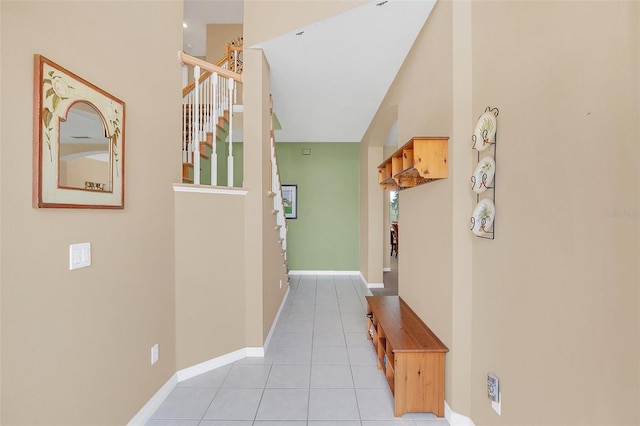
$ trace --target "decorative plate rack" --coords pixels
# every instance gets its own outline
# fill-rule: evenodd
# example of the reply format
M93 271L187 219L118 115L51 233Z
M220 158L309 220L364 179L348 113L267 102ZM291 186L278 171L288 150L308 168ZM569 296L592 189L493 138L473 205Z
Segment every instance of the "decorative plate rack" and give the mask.
M492 108L488 106L478 119L472 137L472 147L477 153L477 164L471 178L471 189L476 195L476 203L471 218L471 230L477 237L494 240L495 236L495 216L496 212L495 203L496 144L498 108Z

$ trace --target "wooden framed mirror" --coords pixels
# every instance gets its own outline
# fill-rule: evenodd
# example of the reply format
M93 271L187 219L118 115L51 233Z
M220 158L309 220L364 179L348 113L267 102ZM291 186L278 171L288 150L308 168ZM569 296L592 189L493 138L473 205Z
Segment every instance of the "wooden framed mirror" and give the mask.
M34 60L34 158L33 207L124 209L124 147L125 103L117 98L42 56L36 54Z

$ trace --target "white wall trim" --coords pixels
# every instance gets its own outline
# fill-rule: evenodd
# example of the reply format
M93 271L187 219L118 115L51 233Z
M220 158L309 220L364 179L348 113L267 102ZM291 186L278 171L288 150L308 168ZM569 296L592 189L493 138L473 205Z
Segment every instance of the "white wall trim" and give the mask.
M234 188L225 188L209 186L205 185L183 184L174 183L173 188L174 192L201 193L216 194L239 195L245 195L249 192L247 190Z
M445 413L445 417L448 422L450 426L475 426L471 418L455 412L451 409L446 400L444 403Z
M264 357L264 348L260 347L246 347L235 351L178 371L170 378L127 424L129 426L135 426L144 425L151 417L173 390L178 383L189 379L217 368L231 363L247 357Z
M184 369L177 371L177 379L178 383L187 380L196 376L247 357L249 348L243 348L220 356Z
M339 271L317 270L318 271L310 270L291 270L288 275L358 275L361 273L358 271Z
M265 351L263 347L247 347L246 350L246 356L244 357L264 357Z
M265 351L270 342L277 323L290 292L290 287L288 287L275 318L263 347L246 347L187 368L181 370L175 373L138 412L129 422L126 426L140 426L146 424L153 414L160 406L173 390L178 383L189 379L217 368L247 357L264 357Z
M364 276L360 271L359 273L360 277L362 281L366 286L366 287L370 289L373 288L384 288L384 283L368 283Z
M140 426L146 424L153 414L160 406L177 385L177 376L175 373L154 395L138 412L127 424L127 426Z

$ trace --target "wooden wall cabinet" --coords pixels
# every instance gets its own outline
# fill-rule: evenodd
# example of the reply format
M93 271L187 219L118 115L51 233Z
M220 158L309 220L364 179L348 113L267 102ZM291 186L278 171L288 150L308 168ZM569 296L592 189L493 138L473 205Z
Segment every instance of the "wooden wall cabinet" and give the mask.
M426 183L436 179L448 178L448 137L414 137L378 166L379 182L381 187L385 190L399 190L412 187Z
M394 397L394 414L397 418L407 412L433 412L439 417L444 417L444 372L445 354L449 350L399 296L367 296L367 315L368 337L372 342L377 354L378 368L384 371L388 383Z

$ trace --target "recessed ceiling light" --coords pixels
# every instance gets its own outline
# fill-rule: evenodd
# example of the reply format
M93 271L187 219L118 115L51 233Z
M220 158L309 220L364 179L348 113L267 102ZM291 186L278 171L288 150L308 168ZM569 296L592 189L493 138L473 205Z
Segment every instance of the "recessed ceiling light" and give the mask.
M183 28L188 28L188 26L186 22L183 22Z

